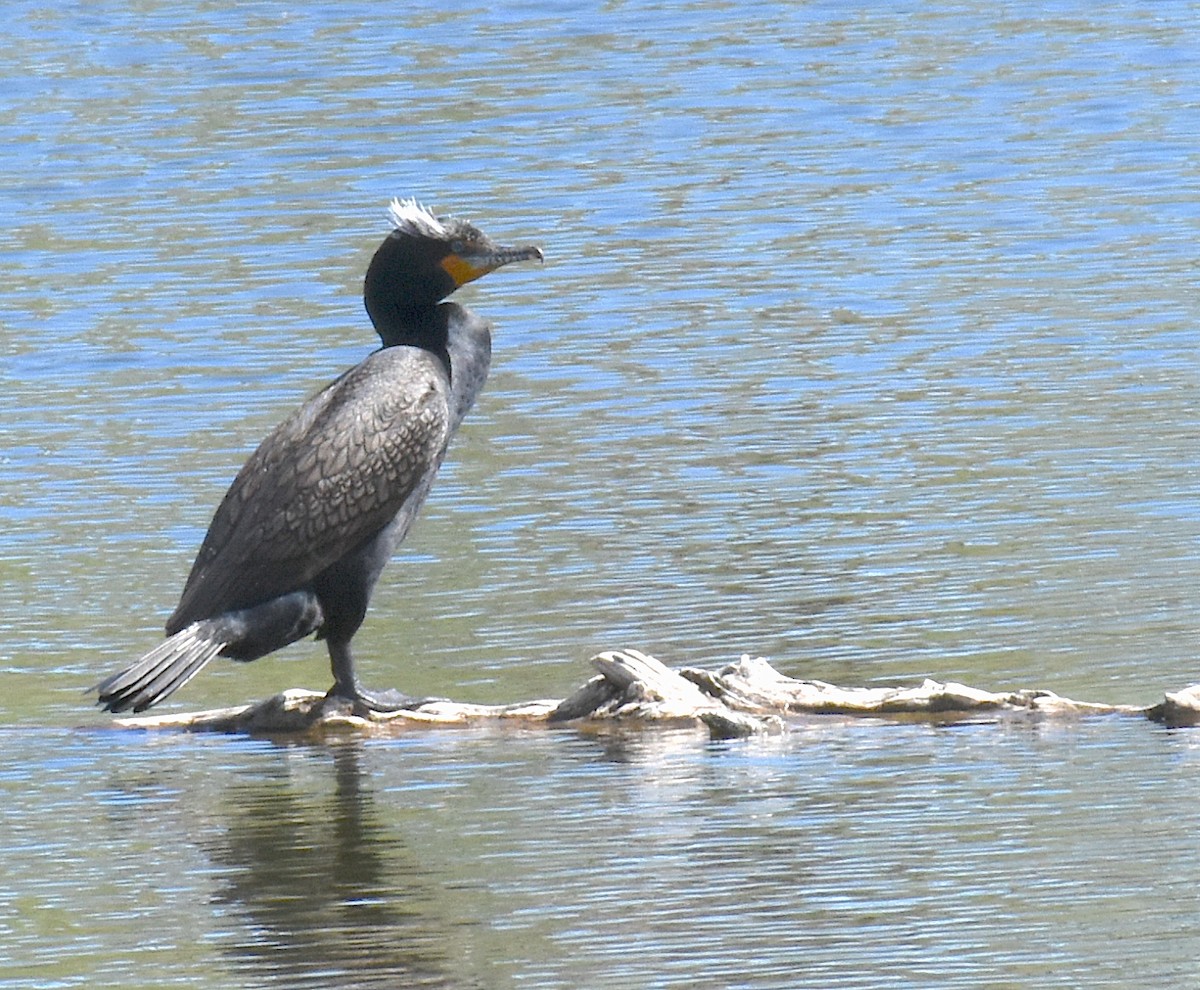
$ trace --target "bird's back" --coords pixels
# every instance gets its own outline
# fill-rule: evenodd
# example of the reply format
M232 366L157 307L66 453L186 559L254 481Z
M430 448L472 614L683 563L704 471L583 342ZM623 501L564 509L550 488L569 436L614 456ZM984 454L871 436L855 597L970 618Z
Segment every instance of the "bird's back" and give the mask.
M392 520L411 494L436 470L448 444L454 416L446 367L432 352L402 345L375 352L307 402L269 434L239 472L214 517L167 630L169 635L200 619L255 605L304 586L321 572L371 539Z

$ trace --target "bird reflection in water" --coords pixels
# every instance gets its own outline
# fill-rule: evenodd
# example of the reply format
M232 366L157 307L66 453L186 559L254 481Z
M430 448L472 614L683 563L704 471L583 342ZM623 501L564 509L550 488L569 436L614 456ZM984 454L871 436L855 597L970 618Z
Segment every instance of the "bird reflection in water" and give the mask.
M438 919L437 880L414 861L395 828L382 824L362 767L362 743L348 740L315 752L331 754L334 780L333 792L317 797L311 779L297 779L288 760L280 764L279 774L236 785L230 792L223 833L202 843L220 878L214 906L242 922L222 940L224 950L255 984L293 988L361 987L450 988L472 990L483 985L451 976L456 941L464 936L461 919Z

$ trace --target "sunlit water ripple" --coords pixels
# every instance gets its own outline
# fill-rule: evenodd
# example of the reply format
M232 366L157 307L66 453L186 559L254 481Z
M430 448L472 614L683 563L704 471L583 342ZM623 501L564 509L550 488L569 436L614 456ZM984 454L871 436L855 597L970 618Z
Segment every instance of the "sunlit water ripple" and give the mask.
M254 741L128 738L88 711L82 688L157 640L215 504L248 451L287 410L375 346L358 294L391 195L410 194L470 217L500 239L543 244L546 267L504 271L461 294L496 325L495 369L407 546L385 575L358 644L369 679L413 692L492 702L563 694L585 678L593 651L630 644L674 661L717 663L747 652L769 655L787 673L861 685L935 676L991 688L1043 687L1096 700L1146 702L1194 680L1198 553L1196 18L1186 4L1048 5L1035 16L978 2L903 8L698 3L390 11L355 3L313 8L142 3L69 9L17 3L5 12L0 118L3 158L0 587L4 659L0 925L4 986L177 986L734 987L1121 986L1178 981L1195 967L1190 738L1131 721L954 729L821 722L762 743L709 745L693 734L616 740L541 735L425 734L360 747L280 748ZM274 660L205 672L175 706L217 706L329 677L319 643Z

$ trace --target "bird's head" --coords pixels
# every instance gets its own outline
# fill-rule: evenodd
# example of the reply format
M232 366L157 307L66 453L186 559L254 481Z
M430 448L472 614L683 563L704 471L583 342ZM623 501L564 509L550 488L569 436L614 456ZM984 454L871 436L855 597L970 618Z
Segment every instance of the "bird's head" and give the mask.
M448 216L439 217L413 199L394 199L388 208L393 229L371 260L363 286L367 310L377 329L406 313L412 313L432 307L463 285L512 262L543 259L542 250L536 246L510 247L497 245L480 230L469 222Z

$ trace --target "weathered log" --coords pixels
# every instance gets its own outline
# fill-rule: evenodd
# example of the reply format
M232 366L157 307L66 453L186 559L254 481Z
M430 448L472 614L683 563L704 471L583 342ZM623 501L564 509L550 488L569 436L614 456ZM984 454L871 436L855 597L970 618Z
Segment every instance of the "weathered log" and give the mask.
M1044 689L993 693L951 682L927 680L916 686L846 688L815 680L797 680L779 673L765 659L746 657L715 671L686 667L676 671L638 650L599 653L590 663L600 671L566 699L493 706L436 700L393 712L356 714L346 703L315 692L294 688L255 704L198 712L116 719L118 726L148 729L164 728L262 735L322 735L341 732L388 733L410 726L501 724L585 726L595 728L641 725L704 726L714 738L731 738L785 730L788 716L817 715L868 716L897 720L957 721L982 718L1061 717L1114 714L1143 716L1174 727L1200 724L1200 685L1166 695L1163 702L1150 708L1071 701Z
M1192 727L1200 724L1200 685L1194 685L1177 692L1167 692L1162 702L1145 710L1148 718L1172 728Z

